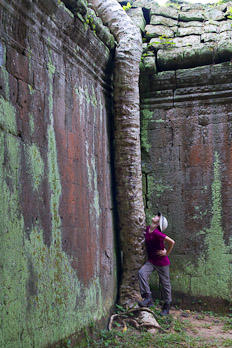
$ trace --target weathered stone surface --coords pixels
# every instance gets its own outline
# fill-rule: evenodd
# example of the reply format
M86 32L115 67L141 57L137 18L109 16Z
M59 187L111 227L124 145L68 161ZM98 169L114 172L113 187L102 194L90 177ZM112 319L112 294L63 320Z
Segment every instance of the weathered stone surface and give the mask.
M63 0L63 2L68 9L75 14L79 14L79 13L83 16L85 16L87 13L87 1L85 0Z
M220 22L219 25L219 31L220 33L226 31L231 31L232 29L232 20L228 20L226 21Z
M166 17L171 18L177 20L178 18L178 10L170 7L163 7L155 6L155 5L151 7L151 16L153 15L157 15Z
M209 77L211 73L211 69L210 66L201 66L203 67L198 67L190 69L180 69L176 71L176 88L190 87L195 86L204 86L206 81Z
M204 13L205 13L205 17L207 21L208 20L220 21L225 19L225 13L224 13L221 11L217 9L206 9Z
M219 30L218 25L220 24L217 22L212 23L210 22L205 22L204 27L204 33L217 33Z
M181 36L196 35L201 35L203 31L203 27L189 27L185 28L178 28L177 36Z
M102 42L111 50L113 50L115 46L115 40L113 36L110 32L109 28L104 25L103 25L102 21L95 13L93 9L89 8L87 10L87 16L86 14L87 19L86 20L91 29L95 32Z
M225 16L225 11L230 9L229 4L225 6L217 6L217 8L211 8L198 4L187 4L181 6L180 10L172 7L160 7L156 5L152 6L150 11L151 17L150 23L145 28L145 39L148 44L146 51L151 51L158 52L157 57L158 71L164 69L173 69L176 63L178 68L185 67L201 66L203 64L210 64L225 61L230 59L230 46L226 49L225 40L229 42L232 38L231 34L232 32L231 20ZM189 49L185 50L186 46ZM193 49L191 53L191 46Z
M167 37L174 37L174 31L168 27L159 25L154 26L152 25L146 25L145 30L146 35L148 38L152 38L161 36L163 35Z
M218 5L220 4L217 5L217 9L220 11L225 12L227 11L227 3L221 3L223 4ZM232 2L228 2L228 4L230 3Z
M219 46L220 44L220 42L225 41L230 41L232 36L232 31L224 31L218 34L217 35L218 41L217 39Z
M177 26L178 21L167 17L155 15L152 15L151 17L150 24L153 25L164 25L170 27Z
M4 300L1 304L1 329L0 346L5 348L18 347L37 347L58 346L59 341L74 335L96 320L104 319L105 313L109 312L115 301L116 292L113 205L111 186L110 126L109 121L112 117L112 87L111 54L109 50L87 23L74 16L60 1L2 1L0 6L1 28L0 54L0 208L1 242L1 295Z
M179 11L179 20L182 21L198 21L203 22L205 20L205 16L203 11L192 9L194 10L190 10L186 12Z
M158 51L159 49L168 50L172 50L170 49L174 46L175 48L175 42L174 44L173 39L168 38L164 38L160 37L159 38L155 38L151 39L149 45L149 49L156 51Z
M184 53L185 49L184 48L178 49L180 48L173 48L173 49L169 51L160 49L157 54L157 63L160 71L161 70L173 70L173 69L182 67L184 63Z
M145 72L146 73L151 74L155 74L156 72L156 59L154 53L152 54L150 51L149 55L144 56L140 64L140 70Z
M208 42L213 41L214 43L217 39L216 35L214 34L216 33L205 33L201 35L201 41L204 42Z
M203 27L204 23L197 21L193 21L185 22L179 21L178 24L180 28L195 27Z
M144 31L146 24L145 18L144 18L142 9L140 8L131 8L127 13L132 19L135 24L136 24L138 28L140 28L143 33Z
M231 42L232 36L232 20L227 17L231 6L229 4L223 4L214 8L199 4L183 4L179 9L172 7L161 7L156 4L149 8L150 18L150 23L145 26L145 39L148 44L146 50L150 50L158 53L157 57L158 71L162 70L165 65L165 70L169 68L173 69L175 65L172 60L178 64L178 68L185 67L201 66L203 64L210 64L225 61L230 59L230 46L226 49L225 41ZM186 59L190 59L191 63L187 63ZM188 48L185 53L183 48ZM132 5L136 7L136 1ZM142 2L139 2L139 6L142 6ZM193 49L192 54L190 48L192 47ZM220 52L220 59L218 53L218 52ZM177 47L180 51L178 53Z
M142 45L143 51L143 53L146 53L148 49L148 44L147 43L143 43Z
M149 100L149 93L151 92L158 91L167 90L167 85L169 90L171 89L171 90L176 88L176 72L174 71L162 71L157 74L150 76L149 85L143 92L143 97L146 98L146 96Z
M191 301L187 302L188 296L193 296L197 299L204 295L204 302L211 306L213 301L215 309L225 309L225 301L231 301L230 289L231 275L227 272L232 258L227 248L232 245L229 239L231 221L226 218L227 212L232 202L232 189L230 185L230 171L232 167L232 161L230 156L232 144L231 122L232 84L232 62L208 65L191 69L178 69L174 71L160 72L147 78L146 90L142 89L141 102L142 133L144 137L143 165L144 187L144 196L148 220L152 217L154 209L161 209L164 215L169 219L170 223L166 233L177 241L171 257L172 271L171 277L174 300L178 298L181 304L184 293L188 306L195 308ZM152 277L153 291L158 290L158 285L156 280ZM222 261L219 254L222 247L225 257ZM220 239L221 247L216 250L214 249ZM216 272L212 263L220 270ZM226 259L227 265L223 265ZM184 231L184 235L179 231Z
M154 4L154 0L134 0L132 6L135 7L133 6L137 7L141 7L143 8L150 9Z
M180 11L186 12L193 11L204 11L206 7L203 4L199 3L187 3L189 4L184 4L180 7Z
M188 35L190 36L178 37L173 38L173 42L175 45L175 47L181 47L192 46L194 47L199 46L199 45L201 41L201 36L197 35Z
M213 63L215 59L215 54L214 47L210 46L211 45L207 46L203 44L200 44L196 47L191 47L185 46L187 47L173 48L169 51L163 50L159 50L157 54L157 63L160 70L170 70L184 68L190 68L196 66L196 61L198 66L200 65L204 65L209 63Z
M217 52L219 59L220 62L226 61L230 61L232 57L232 43L231 43L227 41L222 41L217 44Z

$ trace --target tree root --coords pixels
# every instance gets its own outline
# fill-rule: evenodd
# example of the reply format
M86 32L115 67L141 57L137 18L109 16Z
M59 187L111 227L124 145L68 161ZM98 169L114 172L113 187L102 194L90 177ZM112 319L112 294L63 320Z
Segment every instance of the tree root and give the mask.
M113 314L110 318L109 324L108 327L109 331L111 331L114 323L117 323L116 326L123 328L123 332L127 330L127 324L128 324L132 326L138 330L142 328L145 328L149 330L153 329L157 329L163 332L165 332L165 330L163 330L155 319L156 315L151 309L144 307L140 308L136 308L130 309L126 311L115 314ZM133 318L129 317L133 315Z

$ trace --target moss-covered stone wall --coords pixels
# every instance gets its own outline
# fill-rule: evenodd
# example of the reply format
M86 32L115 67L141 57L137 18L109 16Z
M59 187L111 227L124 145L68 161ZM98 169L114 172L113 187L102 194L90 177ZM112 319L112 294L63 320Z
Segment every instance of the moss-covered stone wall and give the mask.
M229 309L228 303L232 301L231 252L232 243L231 236L232 218L230 212L232 204L231 171L232 165L231 121L232 105L232 72L230 38L232 31L229 15L231 3L215 6L190 5L158 7L154 1L132 1L131 16L140 27L144 40L144 53L141 65L140 90L141 94L141 132L143 184L147 223L159 209L168 218L169 226L166 233L177 242L170 257L172 286L174 302L193 308L224 311ZM155 295L160 296L158 289L158 279L154 275L152 282Z
M0 57L0 174L1 286L0 294L1 316L0 347L9 348L16 347L37 348L59 346L64 339L74 342L77 334L92 323L106 318L115 302L116 290L116 278L113 213L111 186L110 124L112 115L112 96L110 61L114 41L108 30L99 23L94 24L95 19L92 10L87 10L87 1L79 1L79 7L68 9L60 0L44 1L2 1L0 6L1 26Z
M144 200L145 200L147 220L158 210L162 210L169 220L169 226L166 233L175 239L176 243L171 258L171 269L173 292L175 301L181 300L193 307L199 304L199 308L214 309L221 310L228 308L225 301L231 301L231 217L229 212L231 205L231 101L231 78L232 66L230 62L222 64L197 68L164 72L152 77L152 91L142 95L141 111L142 123L143 154Z
M174 3L167 3L165 7L161 7L153 0L135 0L131 2L131 7L127 12L134 22L140 28L143 39L143 56L141 64L141 70L147 72L166 71L220 63L230 60L232 55L232 46L231 42L232 32L232 2L214 4L210 5L184 3L181 5Z

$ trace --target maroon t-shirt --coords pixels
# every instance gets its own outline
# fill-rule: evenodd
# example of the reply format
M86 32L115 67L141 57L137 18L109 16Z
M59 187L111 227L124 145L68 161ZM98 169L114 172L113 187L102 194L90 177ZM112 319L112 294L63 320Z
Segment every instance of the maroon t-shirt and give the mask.
M157 266L165 266L170 264L170 262L168 256L159 256L155 253L159 250L163 250L165 248L164 241L166 235L164 234L157 228L150 233L149 232L150 225L146 229L145 240L147 249L148 257L148 261Z

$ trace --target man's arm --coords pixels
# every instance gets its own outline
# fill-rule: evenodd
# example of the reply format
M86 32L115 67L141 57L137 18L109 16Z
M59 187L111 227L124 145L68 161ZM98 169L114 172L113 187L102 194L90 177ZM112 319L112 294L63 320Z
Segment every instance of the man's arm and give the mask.
M158 250L156 254L160 256L168 256L171 252L175 243L175 241L169 237L167 235L164 240L167 243L168 247L166 251L166 249L162 250Z

